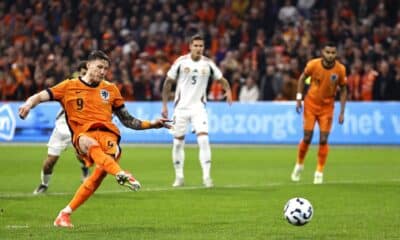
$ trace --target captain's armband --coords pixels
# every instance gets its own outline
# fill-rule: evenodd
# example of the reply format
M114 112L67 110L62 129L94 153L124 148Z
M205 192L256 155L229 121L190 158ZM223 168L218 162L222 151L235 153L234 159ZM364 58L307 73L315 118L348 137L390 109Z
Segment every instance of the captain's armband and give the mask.
M151 122L146 120L142 120L144 121L141 121L141 128L143 129L147 129L151 128Z

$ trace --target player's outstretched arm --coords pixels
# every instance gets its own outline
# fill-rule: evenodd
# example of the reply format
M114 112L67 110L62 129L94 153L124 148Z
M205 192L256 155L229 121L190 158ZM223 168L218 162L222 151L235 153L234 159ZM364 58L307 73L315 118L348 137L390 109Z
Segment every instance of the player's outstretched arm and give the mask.
M162 117L167 118L168 118L168 110L167 103L169 99L169 97L171 93L172 86L174 82L174 79L167 77L164 83L162 91L162 108L161 113Z
M304 90L305 81L307 77L303 72L299 78L298 81L297 89L296 100L296 111L297 113L301 113L302 109L302 94Z
M232 96L232 94L230 86L228 80L223 77L222 76L221 81L222 85L225 92L225 96L226 95L228 104L231 105L233 101Z
M345 104L346 104L347 96L347 87L346 85L342 85L341 87L340 85L340 109L339 120L339 124L343 124L344 120Z
M47 90L43 90L43 91L33 95L27 99L25 103L19 107L19 115L21 119L25 119L28 114L29 114L30 110L34 108L37 105L42 102L49 101L50 99L49 92L48 94Z
M172 127L167 123L171 121L165 118L156 119L151 121L144 120L140 120L136 118L131 115L130 114L126 108L125 106L114 111L114 113L119 119L124 126L133 129L137 130L141 130L155 128L161 128L163 127L168 128Z

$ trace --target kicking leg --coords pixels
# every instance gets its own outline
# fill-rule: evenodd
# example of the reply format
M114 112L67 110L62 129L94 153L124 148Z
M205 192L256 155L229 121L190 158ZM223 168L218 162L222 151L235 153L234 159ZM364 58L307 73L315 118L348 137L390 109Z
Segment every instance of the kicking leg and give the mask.
M97 139L99 139L100 143L92 137L84 135L80 136L78 140L79 144L80 151L88 157L89 157L91 161L95 162L97 166L101 168L106 172L110 174L115 176L118 183L131 189L132 190L137 191L141 186L139 182L128 172L122 170L120 166L115 159L118 159L120 152L119 147L117 143L117 137L113 133L107 132L95 132L89 134L93 135Z

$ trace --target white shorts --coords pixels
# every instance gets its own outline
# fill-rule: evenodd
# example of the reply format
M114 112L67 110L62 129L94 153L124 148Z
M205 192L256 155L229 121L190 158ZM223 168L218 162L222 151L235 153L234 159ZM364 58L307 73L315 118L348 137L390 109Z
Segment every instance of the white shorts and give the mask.
M67 147L70 142L71 144L71 134L64 117L61 118L57 120L56 121L55 128L54 128L47 145L48 147L48 155L59 156L60 156L61 152L65 150Z
M181 137L185 135L188 129L188 126L190 122L194 130L197 133L203 132L208 133L208 116L207 112L205 108L199 108L201 109L195 108L197 109L183 110L175 109L173 116L173 128L171 131L174 137Z

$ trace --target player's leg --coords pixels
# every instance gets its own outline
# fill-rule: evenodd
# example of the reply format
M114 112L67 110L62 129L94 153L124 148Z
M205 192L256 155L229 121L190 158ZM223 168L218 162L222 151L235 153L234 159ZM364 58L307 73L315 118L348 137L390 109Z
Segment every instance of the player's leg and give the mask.
M186 112L182 111L175 111L173 119L173 134L174 138L173 140L172 155L172 159L175 172L175 179L172 185L174 187L179 187L184 185L184 167L185 155L184 148L185 142L184 138L189 120Z
M115 175L122 170L118 163L116 163L113 157L105 153L102 148L99 142L96 140L98 131L93 131L80 135L78 139L78 151L84 156L85 161L90 162L85 165L90 165L94 163L104 169L107 173Z
M316 116L313 111L311 107L305 104L304 108L303 119L303 137L300 142L298 146L298 151L297 156L296 163L291 175L291 180L296 182L300 180L302 170L303 172L305 158L312 140L313 135L313 131L315 124L316 120Z
M303 135L303 137L300 142L298 146L298 151L296 163L303 165L305 160L305 158L312 140L313 135L313 131L308 130L304 130Z
M321 130L320 134L320 138L318 156L318 160L317 171L322 173L326 162L327 155L329 150L328 143L329 132L322 132Z
M41 172L41 182L38 187L34 190L33 194L40 194L46 192L47 190L51 179L54 166L56 163L59 157L58 155L47 155L47 157L43 163L43 166Z
M57 217L54 222L54 226L61 227L73 227L70 219L70 215L90 197L97 189L107 174L101 167L97 166L93 172L88 178L79 188L72 199L66 207L60 211Z
M79 136L77 142L78 146L78 150L84 158L87 167L94 163L98 166L101 167L104 171L116 177L118 183L128 187L132 190L137 190L141 187L139 182L128 172L122 170L116 159L118 159L120 154L120 148L118 142L119 137L114 134L115 133L104 131L99 131L97 130L84 133Z
M291 180L296 182L300 180L302 171L304 170L304 164L305 158L309 148L309 146L312 140L313 132L314 131L304 130L303 137L298 145L298 151L297 156L296 163L291 175Z
M323 182L323 172L326 162L329 149L327 141L328 140L329 132L322 132L321 130L320 135L320 139L318 152L318 156L317 167L314 176L314 184L322 184Z
M208 134L203 132L199 132L197 135L197 140L199 147L199 159L201 166L202 169L203 183L205 187L213 187L213 183L210 172L211 170L211 148L209 142L209 138Z
M81 172L82 170L81 181L83 182L88 178L90 173L89 169L86 165L84 160L80 157L78 153L76 153L75 152L76 158L81 165Z
M332 116L331 112L327 112L329 113L324 114L319 118L320 134L319 144L318 155L317 167L314 176L314 184L319 184L323 183L323 172L326 162L329 150L328 143L328 139L330 131L332 124ZM333 113L333 108L332 111Z
M34 190L33 194L37 194L44 193L47 189L50 183L54 167L57 162L62 151L64 151L68 145L70 141L70 136L68 132L64 132L57 124L53 131L50 137L48 144L47 143L48 149L48 154L46 159L44 160L41 172L41 182L38 187Z
M54 226L63 227L73 227L70 218L71 213L84 203L97 189L107 174L108 173L116 176L116 178L119 184L127 186L132 190L136 190L140 188L140 183L129 173L121 169L118 163L118 160L120 156L120 148L118 144L118 137L114 134L110 132L92 131L93 132L88 132L79 136L77 142L79 147L78 151L85 155L81 155L88 165L96 162L96 168L87 180L83 182L68 205L63 209L60 212L54 222Z
M184 170L183 172L184 166L185 155L184 148L184 143L185 145L184 137L175 137L173 140L172 158L175 171L175 179L173 184L171 185L174 187L179 187L184 185Z
M199 160L202 168L203 184L207 187L213 187L213 184L210 173L211 169L211 149L209 141L208 130L208 117L207 113L205 109L200 109L202 110L197 110L193 113L192 122L193 125L196 130L197 137L197 141L199 146Z

